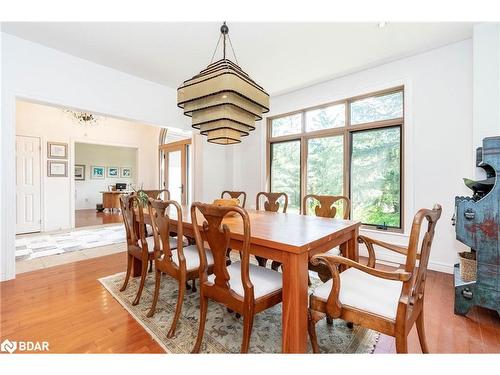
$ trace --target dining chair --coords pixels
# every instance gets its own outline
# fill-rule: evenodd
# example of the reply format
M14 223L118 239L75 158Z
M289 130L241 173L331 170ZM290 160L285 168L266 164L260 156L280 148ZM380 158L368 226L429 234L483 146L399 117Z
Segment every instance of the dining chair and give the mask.
M191 245L184 247L183 241L182 210L180 205L176 201L170 200L165 201L159 200L155 200L150 198L148 204L148 211L151 219L153 231L154 245L155 281L155 286L152 304L146 317L152 317L155 313L156 307L158 300L162 273L166 274L178 281L178 292L176 308L171 326L167 336L168 338L172 338L175 334L176 327L181 313L184 297L186 290L186 285L189 280L194 280L199 277L200 259L196 245ZM177 219L177 242L172 249L172 243L170 219L170 208L172 207ZM213 263L213 259L211 251L207 249L205 251L207 259L207 270L208 274L212 274Z
M346 220L349 218L350 206L350 198L343 196L308 194L303 199L303 212L306 216L308 212L308 204L312 205L309 207L313 209L315 216L327 218L336 218L338 211L338 202L342 202L342 207L343 219ZM309 270L317 273L321 281L324 282L331 278L331 274L327 267L323 266L322 264L314 265L309 262ZM329 255L340 255L340 251L338 247L334 247L325 253Z
M259 192L256 197L256 210L260 210L261 197L264 197L264 210L271 212L278 212L282 206L282 212L285 214L288 206L288 195L283 192ZM260 267L266 267L268 259L259 256L255 256L255 257ZM279 267L280 263L274 262L271 266L275 271ZM284 197L283 205L281 206L279 200Z
M253 323L254 315L281 302L282 298L282 277L278 272L251 264L249 258L250 236L250 220L247 212L242 208L235 206L219 206L195 202L191 207L191 215L193 228L200 257L200 318L198 335L192 353L199 353L203 338L209 298L242 315L243 319L243 337L241 347L242 354L248 352ZM222 223L223 218L234 213L241 218L243 242L241 252L241 261L227 265L226 260L227 249L230 241L230 231L227 225ZM208 270L207 253L203 244L203 237L207 241L212 253L214 261L213 274L209 275ZM204 221L201 229L198 224L197 211L202 215Z
M441 215L442 209L437 203L433 209L422 209L418 211L413 220L408 246L395 245L363 236L359 236L359 242L366 245L369 257L367 266L340 256L321 254L314 256L311 260L313 264L321 263L328 267L333 278L315 289L311 295L308 322L308 329L314 353L318 353L319 349L316 336L315 324L325 316L343 319L394 337L396 341L396 352L407 353L407 336L415 322L422 353L429 353L425 337L424 322L424 305L425 285L428 262L436 225ZM375 245L406 256L404 270L388 271L375 269L376 262L374 246ZM419 244L421 225L427 220L427 227L422 239L419 252ZM348 267L345 271L339 272L337 265L344 265Z
M126 232L127 246L127 269L125 279L120 291L125 291L128 284L134 259L141 260L141 276L139 288L135 299L131 304L135 306L139 303L147 274L147 270L148 262L154 261L154 241L153 237L147 237L145 233L144 214L139 198L136 194L120 196L120 203L122 211L122 215Z
M227 195L234 199L239 199L240 201L240 207L245 208L247 194L243 191L226 191L228 190L221 192L221 199L224 199L224 196ZM243 199L241 202L240 198L242 195Z

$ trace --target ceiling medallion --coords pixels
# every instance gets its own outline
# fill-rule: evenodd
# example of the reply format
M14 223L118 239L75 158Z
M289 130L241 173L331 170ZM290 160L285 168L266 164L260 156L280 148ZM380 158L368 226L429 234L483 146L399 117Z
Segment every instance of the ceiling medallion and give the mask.
M192 118L192 127L200 130L201 135L207 135L207 142L226 145L240 143L242 136L247 136L249 132L255 129L255 121L262 120L262 114L269 112L269 94L253 80L240 68L228 33L229 29L224 21L220 29L221 33L210 64L198 74L186 81L177 89L177 96L178 106L183 109L184 114ZM214 57L218 49L221 39L223 40L223 58L213 63ZM226 40L228 40L236 63L228 59L226 55Z
M73 110L66 109L64 112L67 114L80 124L82 125L89 126L94 126L98 124L98 122L97 118L94 114L86 112L73 111Z

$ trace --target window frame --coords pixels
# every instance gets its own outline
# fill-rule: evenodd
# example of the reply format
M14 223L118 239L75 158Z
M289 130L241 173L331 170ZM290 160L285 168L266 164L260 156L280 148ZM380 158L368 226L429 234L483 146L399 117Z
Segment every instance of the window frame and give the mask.
M388 227L384 229L378 228L378 225L362 224L362 228L386 232L404 233L405 223L404 165L405 113L405 88L404 85L347 98L272 116L266 118L266 171L267 191L270 191L271 181L271 144L289 141L300 141L300 213L304 213L303 199L307 192L307 167L308 143L309 139L343 135L343 194L351 198L350 182L351 178L351 143L352 133L359 131L387 128L399 126L400 130L400 228ZM366 98L383 96L401 91L403 100L403 108L402 117L398 118L351 125L350 118L351 103ZM306 112L339 104L345 104L345 126L306 132ZM301 113L301 132L272 138L272 120L293 115Z

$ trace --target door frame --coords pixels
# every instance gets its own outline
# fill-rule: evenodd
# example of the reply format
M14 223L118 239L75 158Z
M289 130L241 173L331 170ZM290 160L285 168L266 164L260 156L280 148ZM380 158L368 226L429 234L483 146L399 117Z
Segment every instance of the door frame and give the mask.
M42 144L45 141L41 137L37 136L20 134L16 133L15 136L15 148L17 143L17 137L35 138L39 140L39 177L39 194L40 224L40 230L36 232L17 233L17 202L16 205L16 221L15 236L22 234L35 233L40 233L44 231L45 222L44 203L44 183L43 183L46 172L43 161L46 157L46 150L43 149ZM17 180L15 190L17 194ZM17 174L17 165L14 172ZM17 150L15 150L15 154L17 157Z
M189 177L188 162L188 153L187 146L192 145L192 138L187 138L189 139L185 139L161 145L159 147L160 158L164 157L163 158L163 181L160 181L160 184L164 184L162 188L168 189L168 174L167 170L168 164L168 153L170 152L181 151L181 169L182 177L181 175L182 182L181 205L187 205L187 198L190 192L188 190L189 185L188 184Z

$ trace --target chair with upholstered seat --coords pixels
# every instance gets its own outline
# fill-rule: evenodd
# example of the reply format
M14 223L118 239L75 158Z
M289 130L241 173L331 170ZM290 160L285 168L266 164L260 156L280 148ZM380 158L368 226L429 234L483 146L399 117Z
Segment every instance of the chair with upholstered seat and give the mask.
M282 298L282 278L280 273L269 269L250 264L249 258L250 236L250 222L248 214L245 210L239 207L219 206L209 204L195 203L191 206L191 215L194 232L201 260L200 273L200 317L198 334L193 353L199 353L203 338L209 298L242 315L243 319L243 338L240 352L244 353L248 352L253 323L254 315L281 302ZM225 216L234 212L242 218L243 238L243 244L240 252L241 260L228 266L226 261L230 238L230 231L227 225L222 223ZM208 271L207 252L203 244L203 237L207 241L212 252L214 263L213 274L209 275ZM200 229L197 216L199 212L204 221Z
M283 192L259 192L256 197L256 210L260 210L260 204L263 197L264 199L264 210L271 212L279 212L281 207L282 213L286 213L288 205L288 195ZM256 255L256 259L260 267L266 267L268 259ZM277 270L281 263L273 261L271 267L272 269Z
M349 198L344 196L322 195L309 194L304 197L303 202L303 213L307 215L308 211L307 210L309 203L314 212L315 216L327 218L335 218L339 212L337 204L341 201L342 205L343 219L346 220L349 218L350 206L350 202ZM317 273L321 281L325 282L332 277L327 267L320 264L316 265L309 263L309 270ZM331 249L325 253L329 255L340 255L340 251L338 247Z
M147 269L148 263L154 259L154 242L153 237L146 237L144 219L144 214L138 195L132 194L130 195L124 195L120 197L120 202L124 224L126 232L127 248L127 268L126 275L123 286L121 287L120 291L126 290L135 258L141 261L141 276L139 288L135 299L131 305L136 305L139 303L147 274Z
M422 351L428 353L424 327L424 298L427 267L436 224L441 215L441 205L436 205L433 210L425 209L419 210L413 220L408 247L386 243L363 236L359 236L359 241L365 244L368 250L369 258L367 266L340 256L321 254L314 256L311 260L313 264L321 263L328 267L332 275L332 279L315 289L310 297L309 320L308 329L314 353L319 351L316 336L315 323L326 316L333 318L340 318L395 337L397 353L407 353L407 336L415 322ZM406 256L404 270L386 271L375 269L375 256L374 245L379 246ZM420 253L418 249L421 227L425 220L428 225L420 246ZM344 272L339 272L337 265L349 267Z
M191 245L184 247L183 241L178 239L183 238L182 223L182 210L179 204L175 201L169 200L165 201L159 200L149 199L148 208L152 223L154 243L155 283L155 287L152 305L147 315L148 317L152 317L155 312L158 300L161 281L161 273L165 273L178 281L179 288L175 314L169 331L167 337L172 338L175 334L176 327L179 319L186 289L186 285L189 280L194 280L199 277L200 257L196 245ZM170 216L173 212L177 219L177 242L174 249L172 244ZM206 250L207 266L207 271L210 275L213 267L213 258L210 250Z
M226 197L225 196L229 195L230 198L237 199L240 201L240 207L245 208L247 194L243 191L226 191L228 190L221 192L221 199L223 199Z

